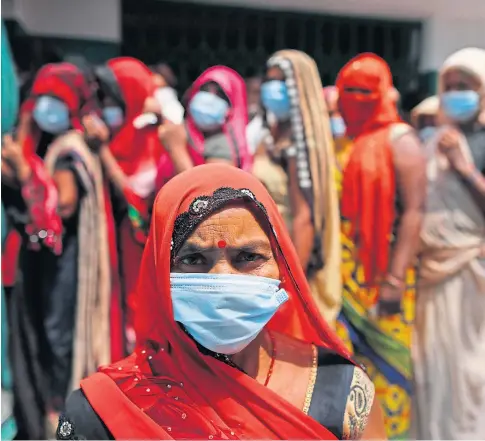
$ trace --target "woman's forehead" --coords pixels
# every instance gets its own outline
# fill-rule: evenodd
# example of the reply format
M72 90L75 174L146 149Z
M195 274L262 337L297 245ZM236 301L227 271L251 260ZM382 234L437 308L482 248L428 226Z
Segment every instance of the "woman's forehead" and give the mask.
M208 246L212 242L222 240L226 242L228 246L241 246L249 240L256 240L260 241L265 240L269 245L269 238L253 212L247 208L241 207L229 207L213 214L199 224L187 241L207 242Z
M468 71L464 68L460 67L450 67L444 72L443 77L445 83L465 83L474 88L480 88L480 81L475 75Z

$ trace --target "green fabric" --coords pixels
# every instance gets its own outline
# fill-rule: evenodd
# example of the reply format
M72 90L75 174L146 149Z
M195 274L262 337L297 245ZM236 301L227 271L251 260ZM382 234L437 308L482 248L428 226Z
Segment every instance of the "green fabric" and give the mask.
M19 106L18 84L16 76L14 63L9 43L6 28L2 19L1 50L1 127L2 135L12 130L13 127L17 118Z

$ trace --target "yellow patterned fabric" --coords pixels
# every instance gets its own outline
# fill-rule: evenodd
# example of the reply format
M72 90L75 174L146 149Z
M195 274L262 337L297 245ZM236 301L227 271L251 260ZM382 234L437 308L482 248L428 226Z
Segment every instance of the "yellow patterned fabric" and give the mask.
M410 355L411 329L414 319L415 281L415 270L409 269L407 276L407 287L403 300L403 313L401 314L375 320L368 315L377 302L378 288L365 286L363 267L356 259L356 254L350 234L350 223L342 219L341 226L342 260L343 304L337 327L337 333L344 341L348 349L353 353L356 360L364 365L376 388L376 394L383 408L388 439L409 439L409 434L411 411L411 359ZM336 167L337 188L341 188L342 176L342 167Z

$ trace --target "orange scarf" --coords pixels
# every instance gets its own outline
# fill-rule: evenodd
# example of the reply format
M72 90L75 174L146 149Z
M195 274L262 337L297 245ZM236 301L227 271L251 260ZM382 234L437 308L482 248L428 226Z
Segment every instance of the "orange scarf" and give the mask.
M390 93L393 87L391 71L385 61L376 55L367 53L357 56L344 66L340 72L337 81L339 93L339 106L343 117L347 125L349 135L354 137L354 146L344 173L341 211L343 216L351 222L353 237L358 250L358 256L364 267L366 283L372 284L387 273L389 263L391 234L395 217L395 197L396 187L389 130L392 125L401 121L395 104L392 100ZM358 92L364 89L367 93Z

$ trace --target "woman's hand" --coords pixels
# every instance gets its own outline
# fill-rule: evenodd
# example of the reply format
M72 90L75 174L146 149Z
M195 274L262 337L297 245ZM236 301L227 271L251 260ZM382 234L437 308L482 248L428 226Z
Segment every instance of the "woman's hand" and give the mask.
M438 142L438 148L441 153L446 156L449 162L451 167L459 173L463 175L469 172L470 167L460 147L460 135L458 131L454 129L449 129L445 131Z
M158 136L165 149L170 155L174 154L177 150L181 149L185 149L187 144L187 135L185 127L183 124L175 124L167 120L163 120L165 121L158 127Z
M105 123L97 116L93 114L89 114L82 118L82 123L84 127L85 131L85 138L88 145L94 152L98 153L102 146L108 144L110 137L110 133L109 129Z
M379 296L377 306L377 313L378 317L385 317L401 313L402 289L392 286L386 283L381 286L379 292Z
M159 115L161 115L161 108L159 103L156 98L152 97L147 97L144 103L143 110L142 114L143 113L153 113Z
M2 159L2 172L4 169L8 172L7 164L15 175L16 179L21 183L25 182L30 177L31 169L29 164L24 155L21 144L13 140L12 135L5 135L3 138L1 154ZM3 165L4 160L7 165Z

